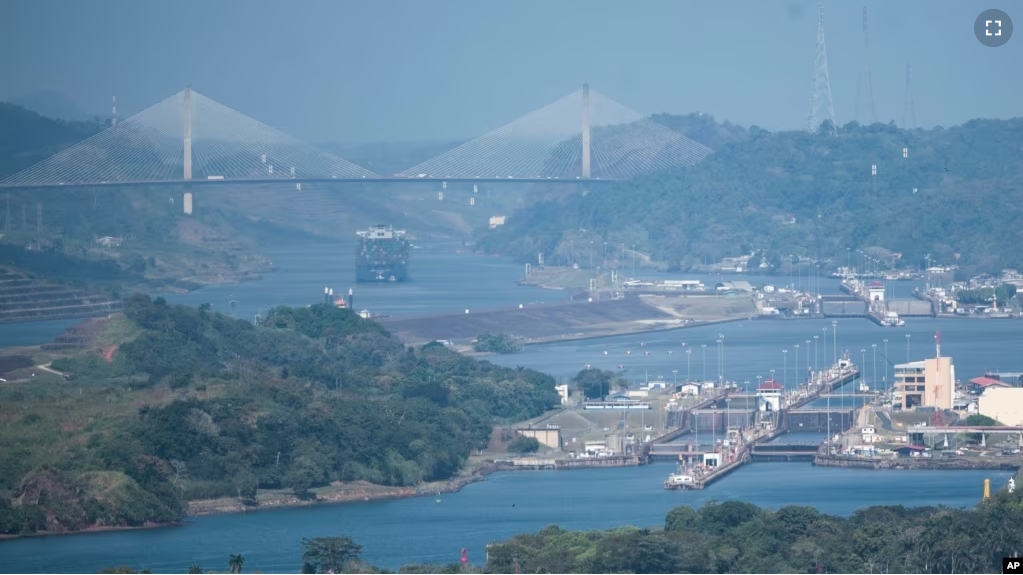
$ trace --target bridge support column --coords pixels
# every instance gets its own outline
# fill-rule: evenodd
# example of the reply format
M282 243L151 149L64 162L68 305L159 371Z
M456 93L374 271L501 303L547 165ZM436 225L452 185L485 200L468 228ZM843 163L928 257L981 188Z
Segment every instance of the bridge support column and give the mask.
M192 180L192 148L191 111L191 96L190 87L186 86L183 93L183 180Z
M590 141L591 137L590 130L590 105L589 88L588 84L584 84L582 91L583 123L582 130L582 163L581 178L591 178L590 157Z
M986 434L984 433L982 433L981 447L986 447Z
M1023 433L1021 433L1018 437L1018 447L1021 449L1023 449Z

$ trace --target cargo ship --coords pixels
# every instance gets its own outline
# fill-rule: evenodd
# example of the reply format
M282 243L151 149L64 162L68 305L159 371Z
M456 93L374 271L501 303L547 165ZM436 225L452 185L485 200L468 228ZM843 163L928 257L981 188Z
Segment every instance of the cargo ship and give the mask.
M392 226L376 225L367 230L357 232L361 239L356 249L356 281L361 282L402 282L408 280L408 266L411 244L404 236L406 232L402 230L395 230Z

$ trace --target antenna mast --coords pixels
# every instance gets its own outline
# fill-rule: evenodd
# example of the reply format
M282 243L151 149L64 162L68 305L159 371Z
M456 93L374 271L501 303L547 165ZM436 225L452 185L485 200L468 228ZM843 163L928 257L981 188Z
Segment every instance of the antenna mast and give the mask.
M872 76L870 66L870 51L867 12L867 8L865 5L862 10L862 28L864 39L865 52L864 63L864 69L859 79L859 84L857 88L857 95L855 115L855 120L860 121L861 95L864 81L865 80L870 114L871 123L878 122L872 86Z
M813 73L809 120L809 129L810 133L816 133L825 120L830 121L831 126L829 130L833 135L837 135L837 127L835 123L834 113L826 55L823 16L823 2L818 2L818 25L815 64ZM826 113L827 118L819 118L819 114Z
M911 87L911 65L907 63L906 68L906 76L903 121L902 129L912 129L916 128L916 121L913 97Z

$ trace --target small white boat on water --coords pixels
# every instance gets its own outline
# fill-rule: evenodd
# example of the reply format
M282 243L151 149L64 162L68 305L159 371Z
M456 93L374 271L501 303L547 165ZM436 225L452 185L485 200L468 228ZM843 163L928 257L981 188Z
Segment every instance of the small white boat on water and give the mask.
M669 490L692 489L695 485L695 477L689 474L683 473L680 465L678 472L670 475L664 482L664 489Z

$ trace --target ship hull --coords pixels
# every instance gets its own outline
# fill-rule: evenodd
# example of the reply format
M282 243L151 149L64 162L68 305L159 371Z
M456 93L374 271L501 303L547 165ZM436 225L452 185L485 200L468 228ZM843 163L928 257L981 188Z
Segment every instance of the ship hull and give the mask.
M408 267L407 263L394 263L388 264L356 264L356 281L362 283L401 282L408 281Z

